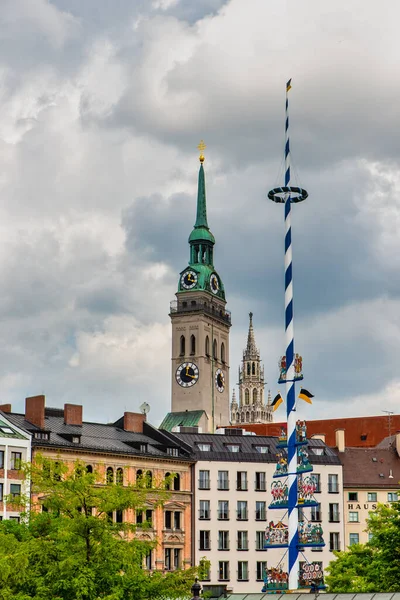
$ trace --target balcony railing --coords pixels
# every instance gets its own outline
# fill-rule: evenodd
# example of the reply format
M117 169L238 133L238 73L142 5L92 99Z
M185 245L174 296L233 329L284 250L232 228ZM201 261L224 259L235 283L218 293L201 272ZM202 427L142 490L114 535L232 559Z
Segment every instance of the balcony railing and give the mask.
M196 312L203 312L223 321L231 326L231 312L217 305L210 303L204 300L204 297L198 297L196 298L191 298L190 301L174 300L170 303L170 314Z

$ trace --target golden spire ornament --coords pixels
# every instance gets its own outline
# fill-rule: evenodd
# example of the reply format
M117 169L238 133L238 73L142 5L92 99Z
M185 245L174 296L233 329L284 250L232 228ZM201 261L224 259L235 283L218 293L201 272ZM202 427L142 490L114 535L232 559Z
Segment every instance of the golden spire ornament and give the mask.
M197 148L200 152L200 154L199 159L201 163L203 163L205 159L204 155L203 154L204 149L205 151L206 145L202 139L197 147Z

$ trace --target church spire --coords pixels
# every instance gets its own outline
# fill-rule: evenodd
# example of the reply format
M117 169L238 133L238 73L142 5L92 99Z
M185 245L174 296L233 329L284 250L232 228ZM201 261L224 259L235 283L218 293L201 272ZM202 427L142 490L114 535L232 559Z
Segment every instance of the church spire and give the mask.
M189 243L191 247L190 258L190 264L193 265L197 263L205 263L213 268L213 247L215 243L215 239L209 228L207 218L205 176L203 164L205 159L203 152L206 146L202 140L198 146L200 153L199 159L201 164L200 165L198 180L197 210L196 215L196 221L192 232L189 238Z
M257 348L256 345L253 326L253 314L251 311L249 314L249 328L248 332L247 345L245 353L245 356L249 358L255 357L255 358L259 356L259 353Z

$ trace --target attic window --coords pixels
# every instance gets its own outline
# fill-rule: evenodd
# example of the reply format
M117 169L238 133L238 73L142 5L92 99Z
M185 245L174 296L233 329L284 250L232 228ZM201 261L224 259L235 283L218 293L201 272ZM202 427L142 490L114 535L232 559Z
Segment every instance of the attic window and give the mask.
M80 436L72 436L72 443L76 444L80 443Z
M254 446L255 451L262 454L265 454L269 452L269 447L267 446Z
M228 444L227 443L226 448L229 452L240 452L240 447L239 445Z
M316 447L312 448L309 449L313 452L312 453L318 456L323 456L324 454L324 448Z
M50 435L49 432L35 432L34 434L34 438L37 439L44 440L48 440L50 439Z
M147 452L147 443L141 443L140 446L140 452L145 453Z
M211 451L211 444L199 443L197 445L198 450L201 451Z
M384 474L382 473L380 473L379 476L380 478L384 478Z
M167 450L167 454L173 456L179 456L179 449L174 447L168 447Z
M9 434L14 434L15 432L9 427L5 425L3 427L3 424L0 428L0 430L2 433Z
M376 457L372 457L372 461L375 462L377 462L377 458Z

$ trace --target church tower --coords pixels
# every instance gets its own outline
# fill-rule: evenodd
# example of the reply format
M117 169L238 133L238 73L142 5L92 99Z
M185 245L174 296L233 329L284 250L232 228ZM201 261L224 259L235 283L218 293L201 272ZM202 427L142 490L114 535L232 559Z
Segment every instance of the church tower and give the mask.
M231 325L231 316L227 310L223 282L214 267L214 251L215 239L209 228L207 220L205 179L203 163L205 157L201 154L198 187L196 222L189 238L189 264L180 274L176 296L176 300L171 303L170 314L172 329L172 413L187 411L205 411L207 416L208 430L213 432L219 426L229 425L229 332ZM206 148L202 142L199 146L201 152Z
M264 402L264 369L261 365L260 354L256 346L253 325L253 313L249 313L249 328L246 348L243 353L242 365L239 369L239 404L237 403L234 391L231 406L231 420L232 424L246 423L268 423L273 421L271 402L270 394L266 404Z

